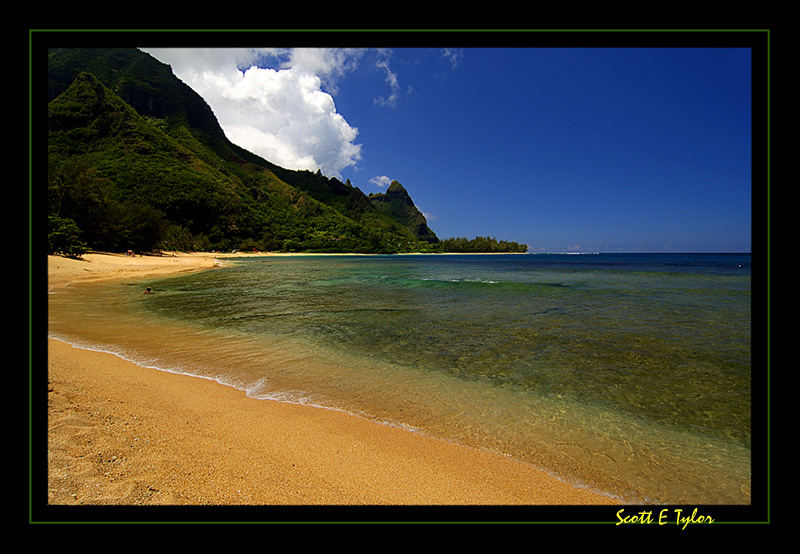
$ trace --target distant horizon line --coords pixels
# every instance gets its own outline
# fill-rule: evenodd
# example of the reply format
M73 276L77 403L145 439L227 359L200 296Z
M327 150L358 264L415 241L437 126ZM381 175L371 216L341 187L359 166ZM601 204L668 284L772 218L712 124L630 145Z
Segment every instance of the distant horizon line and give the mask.
M553 251L527 251L528 254L552 254L575 255L588 255L611 254L752 254L752 251L747 250L725 251L712 250L708 251L677 251L673 250L667 251L652 250L634 251L625 250L617 251L567 251L555 250Z

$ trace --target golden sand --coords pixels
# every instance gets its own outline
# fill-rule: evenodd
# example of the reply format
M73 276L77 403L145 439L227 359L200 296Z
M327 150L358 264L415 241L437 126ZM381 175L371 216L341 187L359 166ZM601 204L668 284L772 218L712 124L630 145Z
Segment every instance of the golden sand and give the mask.
M144 368L107 353L78 349L51 338L48 342L48 503L56 505L96 504L109 505L558 505L614 504L613 500L562 482L533 467L504 456L466 447L328 409L247 398L244 393L208 380ZM179 254L156 257L86 254L83 261L49 257L49 288L65 286L71 282L137 276L145 277L212 268L224 262L214 254Z

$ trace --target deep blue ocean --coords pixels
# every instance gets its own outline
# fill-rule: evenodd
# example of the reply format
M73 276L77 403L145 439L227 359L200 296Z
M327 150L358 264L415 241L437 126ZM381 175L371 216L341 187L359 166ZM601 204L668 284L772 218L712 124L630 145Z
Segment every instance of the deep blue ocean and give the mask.
M50 295L50 335L87 347L111 351L146 366L207 377L246 391L253 397L319 405L515 457L568 481L632 503L745 504L750 502L751 392L751 259L749 254L606 254L584 255L269 256L229 259L223 268L148 282L155 294L142 296L142 281L73 286Z

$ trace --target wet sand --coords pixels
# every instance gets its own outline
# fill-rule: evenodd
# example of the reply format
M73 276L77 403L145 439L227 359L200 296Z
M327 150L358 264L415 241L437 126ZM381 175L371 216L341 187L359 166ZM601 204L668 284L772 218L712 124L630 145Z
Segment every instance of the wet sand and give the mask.
M578 505L615 503L612 499L564 483L535 468L502 455L473 449L332 410L249 398L243 392L204 379L143 368L111 354L78 349L57 340L48 339L48 504L60 505ZM218 267L227 255L205 254L177 254L160 257L86 254L83 261L49 257L48 285L51 290L77 281L156 276Z

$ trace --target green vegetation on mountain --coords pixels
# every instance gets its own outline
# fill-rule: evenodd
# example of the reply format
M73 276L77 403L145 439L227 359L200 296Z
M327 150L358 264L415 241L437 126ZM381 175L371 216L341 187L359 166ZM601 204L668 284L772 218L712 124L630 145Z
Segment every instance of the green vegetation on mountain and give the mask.
M436 244L439 240L435 234L428 226L425 218L415 205L407 191L398 181L394 180L387 189L386 193L374 193L369 195L369 201L383 213L402 224L421 240Z
M172 74L170 67L135 49L54 49L49 52L48 79L48 234L50 251L76 256L88 248L111 251L164 249L187 250L236 250L390 253L447 251L449 243L439 241L401 184L394 182L385 194L367 196L356 187L317 172L285 170L229 142L205 101Z

